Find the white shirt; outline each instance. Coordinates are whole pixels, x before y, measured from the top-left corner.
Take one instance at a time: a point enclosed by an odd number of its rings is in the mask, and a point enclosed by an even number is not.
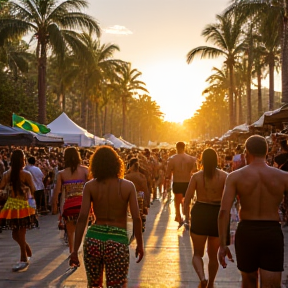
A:
[[[35,187],[36,190],[42,190],[44,189],[44,185],[43,181],[44,175],[39,167],[29,164],[27,164],[24,169],[28,171],[32,174],[32,177]]]

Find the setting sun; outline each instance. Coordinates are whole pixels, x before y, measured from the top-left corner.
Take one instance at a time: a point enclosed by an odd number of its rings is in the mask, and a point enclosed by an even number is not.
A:
[[[143,73],[142,78],[145,83],[150,95],[159,105],[161,110],[165,115],[164,120],[172,122],[181,122],[192,117],[196,110],[200,108],[202,102],[205,98],[202,96],[202,92],[208,84],[205,81],[207,77],[211,74],[211,61],[203,60],[195,60],[192,64],[188,65],[185,61],[185,57],[183,57],[183,61],[165,62],[157,62],[152,66],[145,66],[142,70]]]

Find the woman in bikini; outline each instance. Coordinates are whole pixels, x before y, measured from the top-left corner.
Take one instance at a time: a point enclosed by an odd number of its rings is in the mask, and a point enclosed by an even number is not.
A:
[[[0,227],[4,227],[12,230],[12,238],[19,245],[21,254],[20,258],[20,262],[13,266],[12,271],[15,272],[22,272],[27,270],[29,266],[29,260],[32,255],[31,249],[29,245],[26,241],[26,229],[38,227],[38,220],[37,220],[34,207],[30,206],[29,199],[34,195],[35,187],[30,172],[23,170],[25,163],[25,156],[22,150],[18,149],[13,151],[11,158],[11,167],[8,171],[4,173],[1,181],[0,188],[1,189],[5,188],[7,192],[8,198],[3,208],[0,212]]]
[[[185,209],[186,222],[189,222],[189,208],[191,201],[194,197],[195,191],[197,199],[191,210],[191,218],[190,235],[192,240],[194,254],[193,252],[192,264],[200,280],[199,288],[211,288],[213,287],[218,268],[217,252],[220,244],[218,234],[218,217],[225,181],[228,174],[225,172],[217,168],[218,162],[218,158],[215,150],[208,148],[202,153],[202,163],[203,169],[192,175],[185,197],[184,207]],[[207,251],[209,260],[208,267],[208,280],[206,279],[203,264],[203,259],[206,242],[207,242]]]
[[[64,155],[65,169],[58,172],[56,186],[54,190],[53,197],[53,207],[52,214],[58,214],[57,203],[59,197],[60,203],[60,217],[63,217],[67,231],[68,241],[70,253],[73,251],[74,237],[76,222],[79,216],[82,199],[82,194],[84,185],[88,179],[88,167],[81,164],[81,158],[78,152],[75,147],[69,147],[65,149]]]
[[[99,146],[91,158],[89,168],[94,178],[85,184],[83,195],[83,199],[80,213],[76,227],[74,249],[70,256],[70,265],[79,266],[78,252],[87,223],[91,203],[96,217],[96,222],[88,228],[84,241],[83,249],[84,251],[84,263],[86,270],[88,285],[87,287],[102,287],[103,283],[103,272],[105,267],[106,277],[106,283],[107,287],[127,287],[127,279],[129,264],[129,241],[127,235],[127,210],[129,205],[133,221],[133,225],[135,236],[137,242],[136,251],[137,263],[141,262],[144,252],[142,234],[142,228],[135,187],[132,182],[124,179],[124,164],[122,160],[114,150],[108,146]]]

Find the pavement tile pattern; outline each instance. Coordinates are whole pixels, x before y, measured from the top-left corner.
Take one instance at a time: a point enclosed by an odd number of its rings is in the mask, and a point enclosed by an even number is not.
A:
[[[128,282],[128,288],[198,288],[199,280],[191,264],[192,258],[192,247],[189,232],[182,227],[177,231],[177,224],[174,220],[175,215],[173,201],[156,200],[151,207],[147,218],[146,231],[144,232],[145,256],[139,264],[135,264],[135,242],[130,245],[130,266]],[[29,269],[22,273],[12,273],[12,267],[19,259],[19,249],[11,237],[11,232],[5,230],[0,235],[0,288],[87,288],[86,274],[83,263],[76,271],[68,270],[68,249],[61,237],[61,233],[58,229],[58,216],[54,215],[40,216],[40,228],[27,231],[27,239],[33,251]],[[226,269],[220,267],[215,282],[215,288],[241,288],[241,276],[235,263],[229,263]],[[282,288],[288,288],[288,226],[283,229],[285,244],[285,265],[282,280]],[[208,260],[207,253],[204,254],[204,264],[206,268]],[[232,244],[231,249],[234,256],[234,248]]]

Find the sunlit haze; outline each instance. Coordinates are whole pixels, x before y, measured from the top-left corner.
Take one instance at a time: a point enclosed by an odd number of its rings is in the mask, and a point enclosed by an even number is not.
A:
[[[226,0],[204,0],[200,1],[188,0],[90,0],[88,13],[98,20],[102,29],[101,43],[115,43],[120,47],[120,51],[113,56],[132,63],[132,67],[142,72],[142,79],[145,83],[151,97],[157,102],[167,121],[179,122],[191,118],[204,99],[202,92],[207,85],[205,81],[210,74],[213,66],[221,68],[221,60],[200,60],[196,58],[189,66],[186,62],[186,56],[189,51],[197,46],[206,45],[201,33],[206,25],[215,22],[215,15],[221,13],[230,3]]]

